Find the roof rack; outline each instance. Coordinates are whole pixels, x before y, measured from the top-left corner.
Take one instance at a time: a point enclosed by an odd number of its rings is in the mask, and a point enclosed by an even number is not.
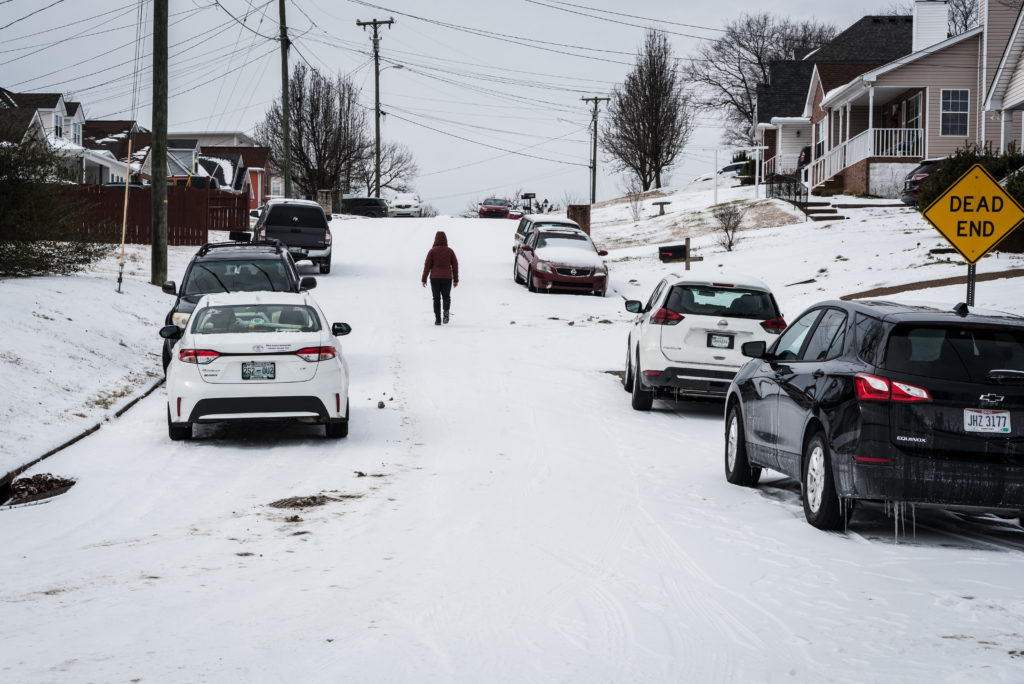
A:
[[[206,256],[212,249],[245,247],[252,246],[265,246],[274,247],[278,254],[286,249],[281,241],[274,238],[259,240],[247,242],[232,242],[206,243],[197,251],[196,256]]]

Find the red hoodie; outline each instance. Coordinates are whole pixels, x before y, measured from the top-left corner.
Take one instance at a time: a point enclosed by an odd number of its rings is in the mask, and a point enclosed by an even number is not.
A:
[[[426,284],[428,278],[451,278],[455,284],[459,282],[458,267],[458,262],[454,251],[448,247],[446,234],[442,231],[438,231],[435,236],[434,245],[427,253],[421,281]]]

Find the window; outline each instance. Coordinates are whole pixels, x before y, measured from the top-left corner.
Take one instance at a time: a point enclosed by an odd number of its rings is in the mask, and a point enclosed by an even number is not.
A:
[[[906,128],[911,129],[921,128],[921,96],[919,93],[906,102]]]
[[[673,287],[666,302],[665,307],[674,312],[686,315],[699,315],[764,320],[776,318],[778,314],[774,301],[768,292],[735,288],[722,288],[693,285],[678,285]]]
[[[72,141],[77,145],[82,145],[82,124],[77,122],[72,124]]]
[[[290,333],[315,332],[321,329],[319,318],[312,308],[300,305],[250,305],[246,306],[229,306],[205,308],[198,313],[192,326],[192,331],[204,334],[249,333],[271,332],[278,333]]]
[[[978,325],[903,324],[896,327],[889,336],[884,365],[887,370],[932,378],[960,381],[983,382],[991,370],[1024,371],[1024,333],[1019,328]]]
[[[816,123],[814,132],[815,142],[815,158],[821,158],[824,154],[824,120],[823,120]]]
[[[857,312],[854,322],[854,328],[856,332],[857,355],[859,359],[871,365],[876,365],[878,354],[882,345],[885,327],[881,320],[871,317]]]
[[[63,117],[55,112],[53,116],[54,126],[54,136],[58,138],[63,138]]]
[[[282,181],[274,179],[271,183],[271,190],[270,194],[275,195],[279,195],[283,194],[282,185]]]
[[[809,332],[822,313],[821,309],[810,312],[801,317],[785,331],[776,344],[774,355],[777,360],[784,361],[798,360],[802,348]]]
[[[969,106],[969,90],[942,90],[941,95],[941,115],[940,134],[944,136],[968,136]]]
[[[262,260],[258,261],[228,261],[196,263],[188,273],[186,281],[182,286],[182,291],[187,295],[208,294],[218,292],[253,291],[286,291],[290,289],[288,274],[282,261]]]
[[[825,312],[807,345],[802,358],[807,361],[822,361],[835,358],[842,349],[842,343],[841,338],[845,336],[846,316],[844,312],[834,309],[830,309]]]
[[[662,280],[652,293],[643,311],[646,312],[651,310],[653,306],[659,299],[666,285],[666,281]]]

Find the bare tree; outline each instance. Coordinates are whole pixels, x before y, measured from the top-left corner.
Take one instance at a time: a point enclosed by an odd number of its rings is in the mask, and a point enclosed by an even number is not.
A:
[[[393,142],[383,142],[381,148],[381,165],[380,182],[382,191],[386,189],[396,192],[409,192],[412,188],[412,180],[417,176],[419,169],[409,148],[404,145]],[[373,154],[368,154],[361,161],[357,169],[356,179],[362,188],[366,188],[367,197],[372,194],[375,186],[375,159]]]
[[[300,63],[295,66],[289,81],[291,157],[293,179],[300,193],[312,195],[319,189],[348,188],[360,165],[370,152],[373,142],[368,132],[368,119],[366,111],[359,103],[359,89],[347,78],[338,75],[332,79],[315,68]],[[267,111],[264,121],[256,126],[255,137],[260,144],[270,148],[271,164],[280,172],[283,156],[283,121],[279,97]]]
[[[716,238],[716,243],[727,251],[731,252],[739,239],[737,235],[746,211],[744,207],[736,203],[726,203],[713,208],[712,214],[717,224],[715,228]]]
[[[610,156],[617,170],[635,174],[644,190],[662,186],[663,173],[672,166],[688,141],[694,127],[693,109],[670,45],[664,33],[648,30],[632,71],[627,75],[624,84],[613,91],[600,138],[601,145]]]
[[[768,71],[771,61],[802,58],[804,54],[831,41],[836,35],[835,25],[810,21],[794,21],[765,12],[757,14],[744,14],[739,19],[726,24],[725,34],[716,40],[702,43],[684,71],[686,77],[701,88],[699,104],[703,109],[720,112],[725,115],[727,127],[724,136],[726,143],[751,144],[750,131],[754,122],[757,84],[768,82]]]
[[[948,0],[948,32],[950,36],[955,36],[965,32],[977,26],[979,22],[978,11],[978,0]],[[890,0],[889,4],[883,10],[882,14],[902,16],[912,15],[914,6],[914,0]],[[1019,0],[1002,0],[1014,4],[1019,7]]]

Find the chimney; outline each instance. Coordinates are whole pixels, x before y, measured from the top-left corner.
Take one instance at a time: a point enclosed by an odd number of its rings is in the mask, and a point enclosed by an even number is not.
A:
[[[917,52],[943,41],[948,37],[948,9],[946,0],[915,0],[913,12],[913,36],[912,51]]]

